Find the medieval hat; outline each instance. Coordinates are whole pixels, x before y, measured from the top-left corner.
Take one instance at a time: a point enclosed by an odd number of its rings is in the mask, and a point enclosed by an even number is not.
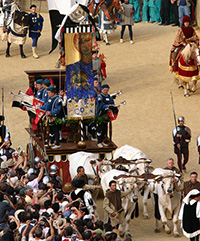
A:
[[[36,7],[35,3],[34,5],[33,3],[30,7],[30,9],[34,7],[35,9]]]
[[[185,15],[182,20],[182,23],[189,22],[191,22],[191,18],[187,15]]]
[[[49,87],[51,84],[50,80],[48,79],[44,79],[44,85],[45,85]]]
[[[96,77],[93,78],[94,80],[95,81],[98,80],[96,81],[100,80]]]
[[[103,84],[105,85],[102,85],[101,89],[107,88],[110,89],[110,88],[108,84]]]
[[[0,121],[4,121],[5,119],[6,118],[2,115],[0,115]]]
[[[43,84],[43,79],[39,79],[35,82],[38,84]]]
[[[76,180],[72,181],[72,186],[76,187],[77,188],[81,188],[85,185],[85,181],[81,179]]]
[[[54,86],[49,86],[47,89],[47,91],[54,92],[55,94],[56,90]]]

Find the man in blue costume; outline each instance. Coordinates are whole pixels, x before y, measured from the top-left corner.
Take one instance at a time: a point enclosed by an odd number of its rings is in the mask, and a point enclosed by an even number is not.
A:
[[[36,58],[38,58],[38,56],[36,52],[38,39],[40,37],[43,26],[43,22],[44,20],[42,16],[40,14],[36,13],[36,4],[35,6],[34,4],[30,6],[31,13],[29,14],[31,19],[29,30],[29,37],[31,37],[33,41],[32,46],[33,57]]]
[[[53,121],[52,118],[55,117],[60,117],[61,113],[62,106],[62,102],[60,98],[56,93],[56,90],[54,86],[50,86],[47,88],[49,99],[48,97],[48,101],[41,107],[41,109],[46,111],[46,116],[50,118],[49,128],[50,128],[49,132],[50,140],[50,144],[49,144],[53,150],[54,149],[60,148],[59,135],[59,131],[60,125],[56,125]],[[55,141],[55,145],[54,143]]]
[[[108,84],[104,84],[102,87],[102,93],[98,95],[96,99],[97,111],[97,116],[101,116],[106,115],[110,107],[114,105],[114,101],[112,97],[108,94],[110,88]],[[100,148],[101,148],[109,145],[106,143],[107,131],[108,127],[107,126],[108,123],[106,122],[102,122],[104,123],[98,124],[97,132],[98,146]]]

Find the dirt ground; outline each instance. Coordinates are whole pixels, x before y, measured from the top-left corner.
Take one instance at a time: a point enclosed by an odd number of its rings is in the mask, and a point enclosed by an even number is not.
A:
[[[119,44],[120,27],[109,37],[111,45],[107,46],[102,42],[100,43],[101,51],[106,55],[107,71],[108,77],[105,82],[110,84],[111,88],[110,93],[114,92],[118,90],[122,90],[124,94],[117,98],[116,102],[126,100],[128,105],[120,107],[120,112],[117,120],[113,122],[113,140],[119,147],[125,144],[129,144],[142,150],[153,162],[153,167],[165,167],[166,159],[170,157],[176,158],[173,152],[172,137],[172,130],[174,127],[174,121],[171,103],[170,90],[173,92],[175,108],[177,117],[183,115],[186,120],[186,124],[191,128],[192,134],[192,139],[190,145],[190,157],[185,180],[187,180],[190,172],[194,170],[199,171],[197,146],[196,145],[196,139],[200,132],[200,114],[199,110],[200,98],[200,88],[190,97],[186,99],[183,95],[183,90],[179,90],[174,83],[173,76],[168,69],[169,52],[174,38],[178,29],[170,26],[160,26],[153,24],[138,23],[134,27],[134,38],[135,44],[131,45],[128,38],[128,30],[126,30],[123,44]],[[51,33],[49,19],[47,14],[43,14],[45,19],[43,32],[39,42],[38,53],[40,58],[36,60],[32,58],[31,47],[31,40],[28,38],[24,48],[27,59],[21,59],[18,46],[16,45],[11,46],[11,58],[5,58],[6,42],[0,42],[0,66],[1,71],[0,78],[0,88],[4,87],[5,95],[5,113],[6,119],[5,124],[9,127],[14,148],[21,144],[24,148],[29,141],[29,137],[24,128],[28,126],[28,120],[27,113],[20,110],[21,109],[11,107],[12,97],[8,92],[12,91],[16,93],[20,90],[24,92],[28,89],[28,79],[23,70],[53,69],[58,56],[58,49],[48,56],[51,44]],[[145,240],[154,241],[152,240],[165,241],[173,239],[173,234],[169,235],[165,234],[163,228],[159,234],[154,233],[153,205],[149,200],[149,209],[150,217],[147,221],[143,219],[141,209],[140,212],[140,217],[131,221],[131,232],[134,240],[140,241]],[[103,218],[102,201],[98,200],[98,208],[100,216]],[[181,234],[180,240],[187,240]],[[200,31],[196,32],[200,35]]]

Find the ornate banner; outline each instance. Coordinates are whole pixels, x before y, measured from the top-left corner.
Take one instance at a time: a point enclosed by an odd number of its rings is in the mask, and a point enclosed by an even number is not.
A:
[[[91,118],[95,116],[95,100],[91,99],[94,95],[94,84],[92,66],[92,33],[88,33],[84,32],[85,33],[65,33],[65,48],[66,56],[65,54],[66,72],[66,88],[68,103],[68,118]]]

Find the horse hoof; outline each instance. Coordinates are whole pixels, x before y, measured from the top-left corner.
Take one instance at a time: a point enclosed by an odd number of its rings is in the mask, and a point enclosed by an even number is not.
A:
[[[10,55],[10,54],[6,54],[6,58],[12,57]]]
[[[159,233],[160,232],[159,228],[157,228],[153,231],[156,233]]]
[[[109,43],[109,42],[105,44],[107,45],[112,45]]]
[[[22,55],[21,58],[23,58],[23,59],[27,58],[26,55]]]
[[[179,233],[175,233],[174,236],[174,238],[178,238],[179,237]]]
[[[183,89],[184,88],[183,85],[179,85],[178,87],[179,89]]]
[[[166,233],[169,234],[172,232],[170,230],[166,230]]]
[[[144,215],[144,219],[148,219],[149,218],[148,215]]]
[[[185,93],[184,96],[185,98],[186,96],[186,98],[190,96],[189,93]]]

